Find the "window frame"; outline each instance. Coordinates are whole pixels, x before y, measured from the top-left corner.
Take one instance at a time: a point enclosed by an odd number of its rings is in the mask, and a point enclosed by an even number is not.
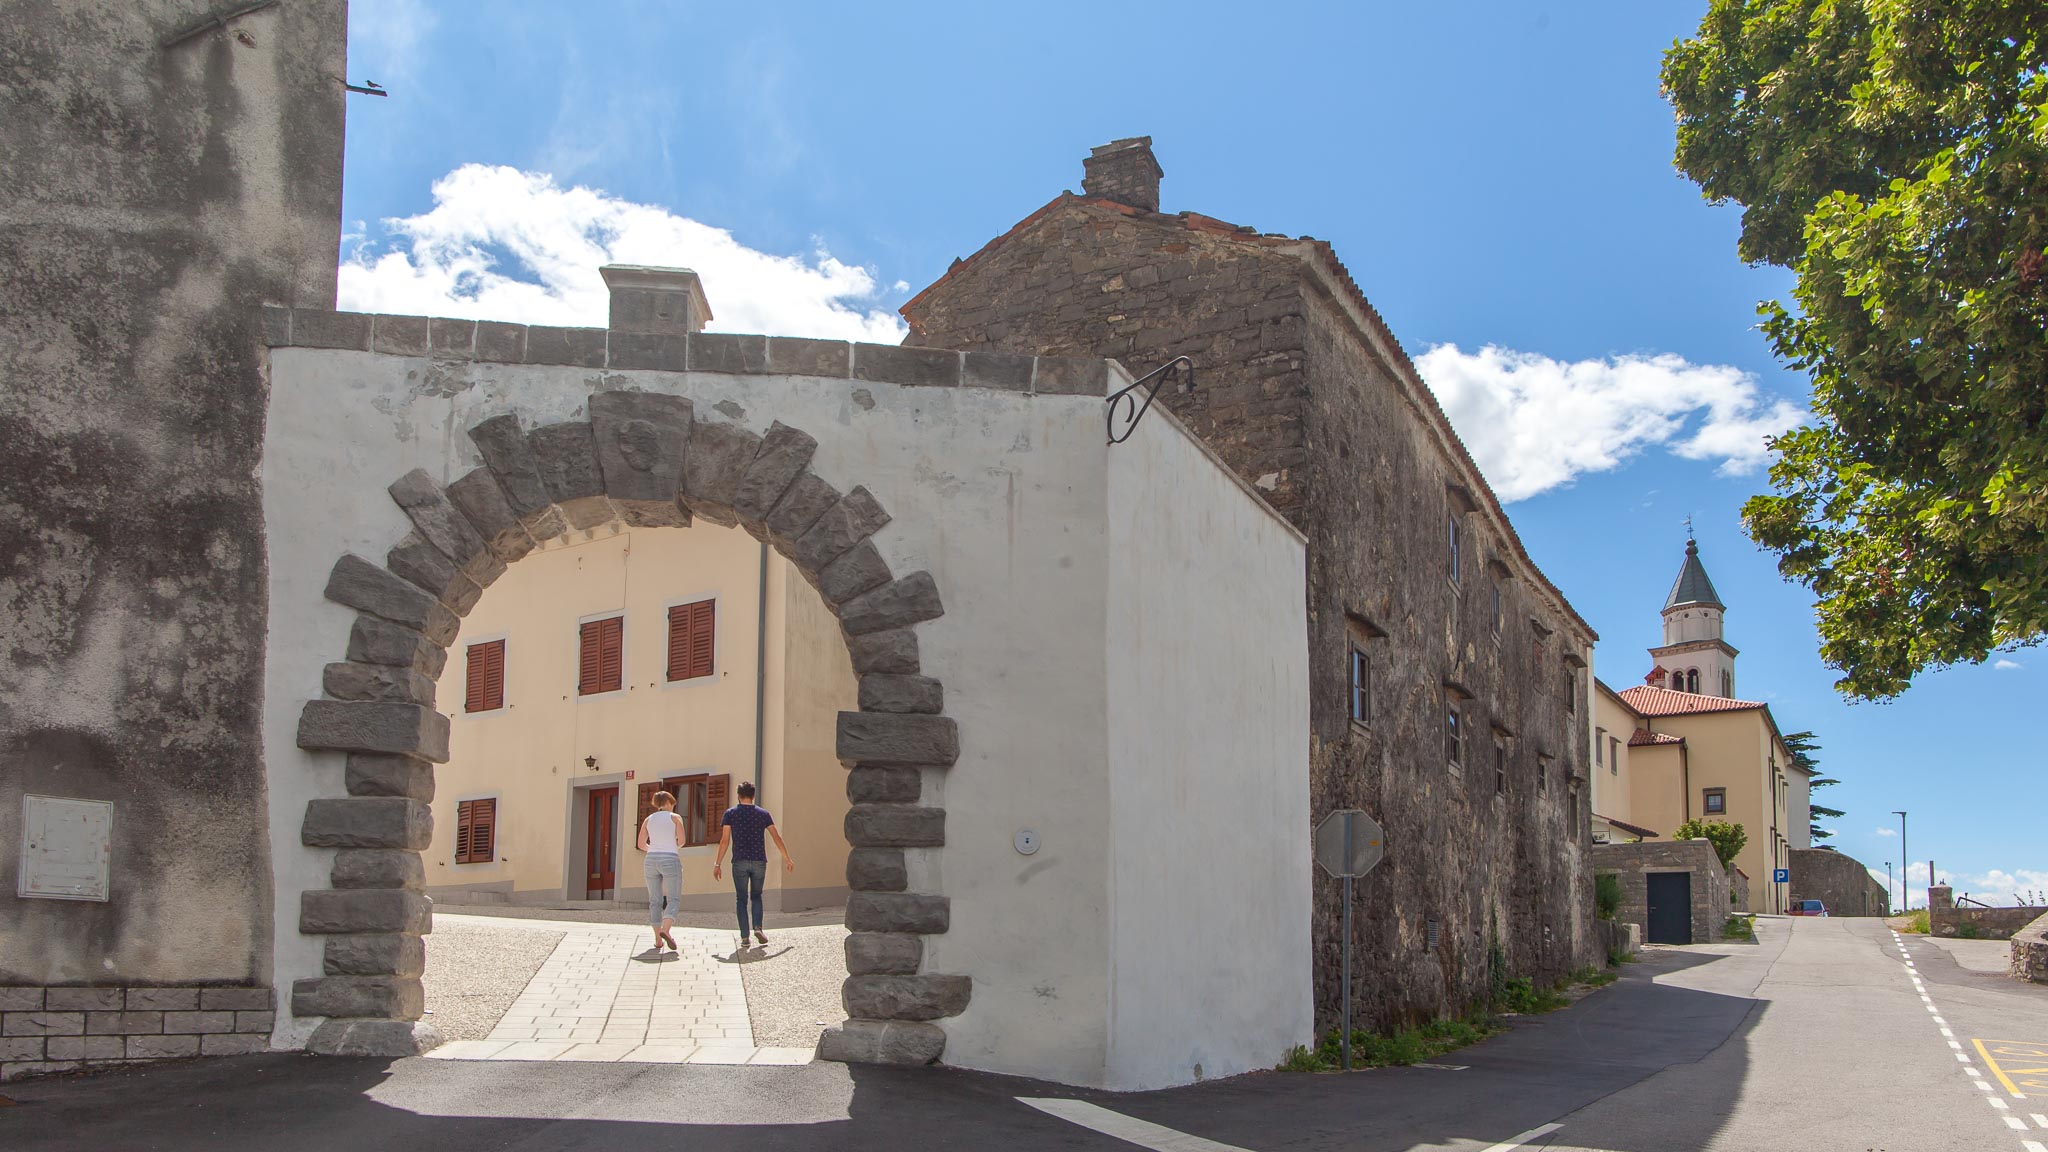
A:
[[[465,694],[461,714],[467,716],[486,716],[506,711],[509,706],[509,685],[507,669],[509,660],[509,633],[500,632],[495,634],[482,636],[466,641],[464,647],[464,680]],[[497,703],[491,706],[476,708],[469,708],[469,685],[472,654],[477,648],[496,645],[499,652],[499,687]]]
[[[1461,582],[1461,526],[1459,514],[1453,510],[1447,517],[1448,522],[1449,566],[1448,579],[1454,586]]]
[[[1505,737],[1496,736],[1494,741],[1496,753],[1495,770],[1496,796],[1504,797],[1507,792],[1507,772],[1508,756]]]
[[[630,680],[626,673],[629,656],[630,631],[626,625],[628,614],[623,608],[580,616],[576,622],[578,634],[578,672],[574,679],[575,689],[574,695],[580,701],[624,693]],[[582,669],[584,640],[582,631],[589,625],[616,619],[619,623],[619,679],[616,687],[602,688],[601,649],[600,656],[599,688],[588,692],[583,691]]]
[[[499,843],[498,832],[502,822],[497,806],[500,797],[496,794],[458,798],[454,813],[454,834],[450,841],[452,863],[463,866],[496,863]],[[490,816],[486,824],[489,830],[488,851],[479,855],[475,849],[475,804],[488,803]],[[465,819],[469,824],[465,830]]]
[[[678,688],[698,686],[719,681],[724,670],[722,666],[723,646],[720,642],[720,632],[724,614],[721,594],[710,592],[680,597],[664,603],[662,607],[662,618],[664,633],[662,678],[660,683],[663,688]],[[678,608],[707,602],[711,607],[711,637],[712,653],[710,670],[700,675],[671,678],[669,674],[672,667],[673,613]]]
[[[1351,723],[1360,728],[1370,728],[1372,719],[1371,669],[1370,656],[1361,642],[1355,637],[1348,641],[1348,663],[1347,674],[1349,719]]]
[[[1702,816],[1727,814],[1727,800],[1725,787],[1702,787]],[[1719,807],[1714,806],[1713,801],[1719,801]]]
[[[1462,775],[1463,731],[1464,727],[1460,700],[1447,694],[1445,702],[1446,722],[1444,730],[1446,759],[1449,770],[1455,775]]]

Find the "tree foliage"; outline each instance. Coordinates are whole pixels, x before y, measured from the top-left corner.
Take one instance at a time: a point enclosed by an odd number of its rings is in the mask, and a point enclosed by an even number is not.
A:
[[[1750,535],[1778,555],[1780,572],[1815,591],[1823,658],[1843,673],[1836,686],[1853,697],[1888,698],[1905,690],[1918,672],[2041,641],[2048,626],[2048,268],[2048,0],[1711,0],[1698,34],[1666,53],[1662,82],[1678,116],[1676,162],[1710,200],[1743,206],[1739,256],[1794,270],[1796,310],[1766,301],[1763,328],[1777,355],[1812,377],[1812,422],[1776,439],[1771,493],[1754,497],[1743,508]]]
[[[1715,820],[1711,821],[1696,818],[1683,823],[1673,834],[1674,840],[1705,839],[1710,841],[1723,867],[1731,867],[1733,862],[1747,842],[1747,834],[1742,824]]]
[[[1811,773],[1818,773],[1817,753],[1821,747],[1816,734],[1810,730],[1783,735],[1782,739],[1795,766]],[[1820,847],[1830,847],[1817,843],[1833,837],[1833,831],[1822,827],[1818,821],[1822,819],[1838,819],[1846,815],[1844,811],[1812,803],[1809,794],[1810,838]],[[1815,775],[1809,782],[1809,791],[1839,784],[1839,780]]]

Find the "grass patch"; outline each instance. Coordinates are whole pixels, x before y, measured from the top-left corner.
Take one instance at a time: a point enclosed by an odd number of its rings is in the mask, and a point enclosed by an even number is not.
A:
[[[1729,915],[1722,931],[1722,939],[1727,940],[1755,941],[1754,915]]]
[[[1913,934],[1928,934],[1930,930],[1928,910],[1920,909],[1906,913],[1902,916],[1894,918],[1891,922],[1900,932]]]
[[[1499,1011],[1522,1015],[1531,1015],[1550,1011],[1568,1004],[1569,1000],[1554,989],[1536,987],[1530,977],[1514,977],[1503,982],[1495,1007]]]
[[[1424,1062],[1486,1038],[1501,1030],[1500,1026],[1486,1019],[1455,1020],[1446,1018],[1393,1034],[1378,1034],[1355,1029],[1352,1035],[1352,1064],[1354,1068],[1401,1066]],[[1334,1031],[1325,1036],[1314,1050],[1297,1045],[1277,1069],[1288,1072],[1316,1072],[1342,1069],[1342,1034]]]
[[[1603,987],[1614,982],[1620,975],[1616,972],[1588,966],[1571,973],[1568,983],[1596,988]]]

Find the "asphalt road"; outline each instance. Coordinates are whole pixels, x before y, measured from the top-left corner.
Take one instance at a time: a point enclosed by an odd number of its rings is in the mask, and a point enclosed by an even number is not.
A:
[[[18,1107],[0,1108],[0,1146],[9,1149],[292,1149],[296,1152],[367,1152],[378,1149],[613,1149],[638,1145],[700,1149],[1132,1149],[1129,1143],[1021,1103],[1019,1097],[1083,1101],[1081,1119],[1115,1128],[1174,1152],[1325,1150],[1368,1152],[1493,1149],[1539,1128],[1525,1147],[1623,1152],[1887,1150],[1894,1152],[2041,1152],[2048,1130],[2031,1116],[2048,1110],[2048,1071],[2032,1099],[2017,1099],[1983,1057],[1995,1051],[2009,1068],[2048,1068],[2048,1057],[2028,1060],[2026,1042],[2048,1053],[2048,990],[1961,968],[1949,953],[1923,941],[1905,944],[1913,969],[1881,921],[1760,920],[1761,943],[1652,951],[1611,988],[1444,1059],[1463,1068],[1414,1068],[1309,1076],[1268,1073],[1163,1092],[1116,1096],[945,1069],[801,1068],[352,1060],[273,1054],[6,1085]]]

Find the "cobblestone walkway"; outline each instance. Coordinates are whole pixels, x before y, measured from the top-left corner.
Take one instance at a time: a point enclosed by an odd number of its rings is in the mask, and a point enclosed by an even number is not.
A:
[[[739,965],[732,960],[732,932],[674,928],[679,951],[656,958],[645,930],[592,923],[568,931],[486,1039],[449,1042],[427,1053],[435,1059],[554,1060],[718,1064],[805,1064],[813,1058],[811,1048],[757,1047],[754,1042]]]

